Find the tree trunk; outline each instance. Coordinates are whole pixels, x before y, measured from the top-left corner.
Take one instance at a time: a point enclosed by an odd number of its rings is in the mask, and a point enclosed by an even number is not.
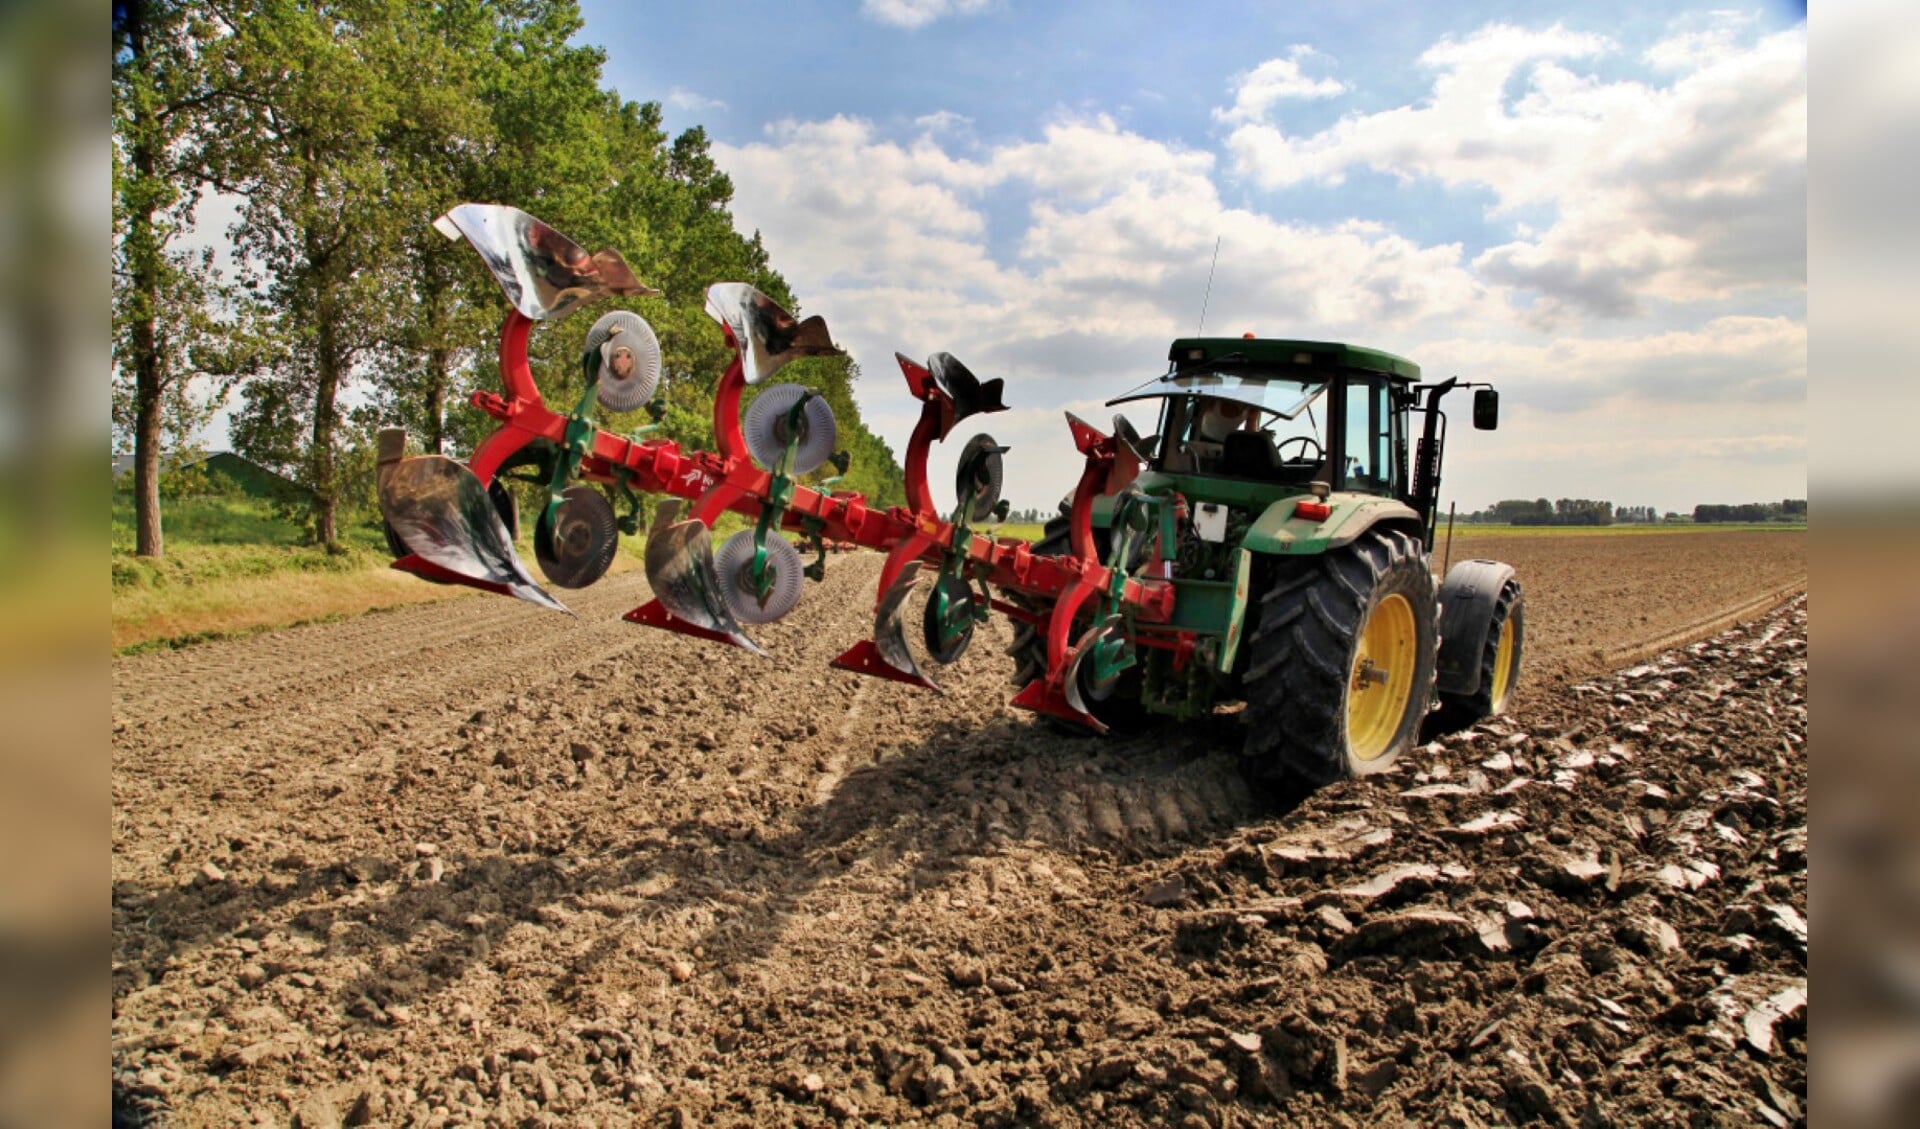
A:
[[[451,358],[450,351],[443,345],[435,344],[427,353],[427,433],[422,441],[429,455],[442,454],[447,435],[447,366]]]
[[[338,420],[338,408],[334,402],[340,391],[340,358],[332,309],[322,309],[321,316],[321,350],[319,354],[319,379],[313,391],[313,449],[308,453],[313,461],[313,536],[328,548],[340,541],[340,491],[334,479],[334,425]]]
[[[131,334],[136,416],[134,455],[136,555],[160,559],[164,550],[159,484],[162,441],[161,406],[165,384],[158,329],[160,249],[157,245],[152,211],[143,206],[132,218],[128,237],[132,275],[130,286],[140,297]],[[151,142],[146,135],[149,122],[135,120],[129,133],[136,139],[131,150],[131,162],[143,185],[153,183],[158,163]],[[127,19],[130,52],[137,66],[145,64],[144,4],[130,4]]]
[[[316,539],[325,546],[334,547],[338,540],[337,512],[338,492],[335,476],[333,440],[337,422],[337,395],[340,383],[341,369],[335,312],[330,291],[333,280],[323,277],[321,281],[324,291],[318,305],[317,375],[310,456],[312,469],[311,484],[314,494],[314,522]]]
[[[151,320],[144,320],[134,330],[136,345],[136,418],[134,452],[136,552],[141,557],[161,558],[164,554],[159,486],[162,433],[157,357],[155,353]]]
[[[450,350],[445,343],[446,325],[446,285],[434,256],[445,254],[437,250],[429,252],[423,266],[423,295],[430,341],[428,348],[424,390],[425,430],[422,447],[427,454],[444,454],[446,396],[449,383]]]

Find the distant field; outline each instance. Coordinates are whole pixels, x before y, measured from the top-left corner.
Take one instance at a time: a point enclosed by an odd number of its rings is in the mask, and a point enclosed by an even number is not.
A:
[[[1806,533],[1806,523],[1689,523],[1668,524],[1617,524],[1609,526],[1545,526],[1484,523],[1456,523],[1454,530],[1456,537],[1475,535],[1521,536],[1594,536],[1692,534],[1723,532],[1763,532]],[[1444,536],[1446,524],[1443,518],[1439,525],[1439,533]]]
[[[1037,540],[1042,536],[1044,529],[1043,525],[1038,523],[1006,523],[992,530],[993,537],[1016,538],[1031,541]]]

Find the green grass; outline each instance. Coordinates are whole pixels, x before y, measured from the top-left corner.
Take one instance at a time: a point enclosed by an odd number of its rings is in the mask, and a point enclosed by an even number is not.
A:
[[[303,525],[279,515],[266,502],[242,496],[167,499],[163,504],[164,557],[158,561],[136,556],[133,508],[130,495],[114,494],[111,530],[113,590],[200,585],[238,578],[257,578],[284,572],[356,572],[386,565],[387,559],[379,528],[365,515],[353,515],[345,524],[340,545],[331,550],[312,543]]]
[[[349,514],[343,523],[342,543],[332,549],[313,544],[302,522],[280,515],[265,501],[237,495],[166,499],[163,503],[164,558],[156,560],[136,556],[132,498],[117,492],[111,501],[111,640],[117,653],[178,644],[333,618],[456,593],[392,571],[376,519],[365,513]]]
[[[134,556],[135,537],[131,496],[115,493],[112,511],[112,639],[117,654],[174,646],[311,622],[337,619],[404,604],[471,594],[469,589],[434,585],[393,569],[375,514],[357,511],[343,520],[342,543],[332,549],[312,544],[302,522],[280,515],[266,502],[242,496],[175,498],[163,502],[164,557],[158,561]],[[643,566],[645,534],[623,538],[612,571],[622,572]],[[529,568],[537,571],[531,539],[537,513],[523,501],[518,551]],[[728,512],[719,518],[712,538],[716,548],[732,533],[752,526],[748,520]]]
[[[167,540],[196,545],[297,545],[306,538],[302,529],[273,514],[269,506],[262,501],[238,495],[197,498],[171,498],[163,500],[163,531]],[[134,505],[130,494],[116,492],[112,499],[112,546],[115,553],[131,553],[135,546]]]

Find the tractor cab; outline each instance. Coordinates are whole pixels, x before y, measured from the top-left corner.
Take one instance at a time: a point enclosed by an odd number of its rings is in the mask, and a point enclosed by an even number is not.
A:
[[[1403,497],[1407,493],[1406,421],[1419,366],[1392,354],[1335,343],[1245,338],[1188,338],[1173,342],[1168,372],[1110,402],[1115,405],[1152,399],[1162,400],[1160,431],[1150,467],[1164,474],[1229,479],[1305,489],[1318,482],[1331,491]]]
[[[1439,401],[1461,383],[1456,378],[1426,385],[1417,364],[1388,352],[1340,343],[1248,338],[1184,338],[1172,342],[1167,372],[1108,403],[1112,405],[1161,400],[1158,437],[1143,444],[1149,473],[1196,499],[1225,502],[1298,493],[1349,495],[1396,500],[1416,512],[1423,543],[1431,544],[1446,426]],[[1479,430],[1497,427],[1498,397],[1492,388],[1476,385],[1472,421]]]

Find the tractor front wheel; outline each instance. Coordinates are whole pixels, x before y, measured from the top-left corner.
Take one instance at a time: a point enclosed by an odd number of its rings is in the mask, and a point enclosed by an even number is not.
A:
[[[1433,692],[1437,650],[1436,596],[1433,579],[1414,540],[1402,532],[1373,530],[1347,546],[1316,557],[1287,562],[1262,598],[1245,677],[1246,752],[1261,772],[1296,776],[1315,786],[1386,769],[1416,738]]]
[[[1486,638],[1480,658],[1480,670],[1476,690],[1470,694],[1452,694],[1441,692],[1432,728],[1435,732],[1448,733],[1462,730],[1485,718],[1504,713],[1518,680],[1525,634],[1524,595],[1517,580],[1509,579],[1502,586],[1489,618]]]

